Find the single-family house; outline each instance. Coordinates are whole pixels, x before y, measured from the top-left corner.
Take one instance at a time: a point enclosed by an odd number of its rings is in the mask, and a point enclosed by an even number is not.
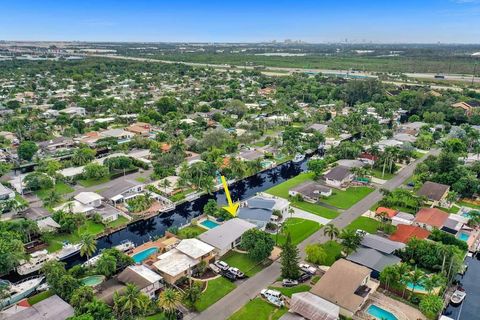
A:
[[[366,303],[371,293],[377,289],[379,284],[377,282],[370,279],[371,270],[367,268],[344,259],[341,259],[336,261],[312,288],[309,292],[340,307],[340,315],[350,318]]]
[[[449,190],[450,190],[450,186],[434,182],[428,181],[427,180],[417,192],[417,196],[422,196],[427,198],[428,202],[434,206],[447,206],[446,202],[447,202],[446,198],[447,198]]]
[[[163,278],[157,273],[142,264],[134,265],[125,268],[116,278],[121,282],[125,284],[130,283],[135,285],[141,292],[145,294],[152,299],[154,298],[156,293],[163,287]]]
[[[99,207],[102,205],[102,201],[104,198],[100,195],[94,192],[81,192],[74,196],[75,200],[81,203],[86,206],[89,206],[95,208]]]
[[[124,142],[128,142],[134,135],[134,133],[121,129],[115,128],[117,129],[111,129],[100,132],[100,135],[104,138],[115,138],[119,143]]]
[[[248,221],[258,226],[258,228],[263,229],[268,222],[272,221],[272,215],[274,210],[278,210],[283,216],[288,213],[289,206],[289,202],[285,199],[270,197],[256,196],[245,201],[241,203],[238,212],[237,217]]]
[[[141,122],[136,122],[127,127],[125,130],[133,133],[137,135],[143,136],[146,137],[150,135],[151,129],[151,125],[147,123]]]
[[[53,295],[29,307],[24,307],[20,306],[15,308],[10,309],[6,313],[5,317],[0,316],[2,320],[64,320],[74,316],[74,311],[73,307],[58,296],[57,295]]]
[[[46,152],[52,152],[57,150],[68,149],[74,146],[75,142],[70,138],[60,137],[56,137],[56,138],[38,143],[39,148],[43,151]]]
[[[164,279],[168,283],[173,284],[183,277],[189,275],[200,262],[204,261],[207,263],[212,262],[215,258],[214,247],[197,239],[193,238],[194,239],[184,239],[173,249],[159,256],[157,260],[153,265]]]
[[[289,195],[294,197],[299,195],[306,201],[311,203],[315,203],[319,201],[321,197],[329,197],[332,193],[332,189],[314,181],[307,181],[296,186],[290,189],[289,190]]]
[[[414,224],[428,230],[435,228],[441,229],[448,218],[449,214],[439,209],[435,208],[423,208],[418,211],[416,215],[415,214]]]
[[[230,220],[229,220],[224,223],[201,234],[198,237],[200,240],[214,247],[215,247],[215,252],[217,256],[222,256],[232,249],[236,248],[241,242],[242,236],[245,232],[257,226],[245,220],[235,218]]]
[[[309,292],[300,292],[292,295],[290,303],[290,307],[289,312],[300,316],[300,318],[295,319],[320,320],[335,320],[339,319],[340,309],[337,305]],[[282,316],[281,320],[284,319]]]
[[[480,107],[480,102],[475,100],[470,100],[466,102],[458,102],[452,105],[453,108],[458,108],[464,110],[467,115],[471,115],[475,109],[476,108]]]
[[[327,185],[332,186],[336,188],[340,188],[344,186],[352,181],[354,177],[355,176],[351,173],[350,168],[343,166],[337,166],[333,168],[328,172],[328,173],[324,175],[324,178]]]
[[[42,219],[36,220],[37,225],[39,230],[42,232],[54,232],[58,230],[61,226],[51,217],[49,216]]]
[[[315,123],[306,128],[308,129],[307,130],[319,132],[323,134],[325,134],[328,128],[328,125],[325,124],[321,124]]]
[[[72,107],[68,107],[62,110],[60,110],[60,113],[64,113],[70,116],[82,116],[82,117],[86,115],[86,111],[85,108],[81,107],[71,106]]]
[[[113,204],[120,203],[118,202],[123,202],[140,194],[144,189],[144,184],[124,177],[114,180],[117,182],[109,188],[99,193],[103,196],[105,200]]]
[[[413,224],[413,222],[415,218],[415,216],[409,213],[403,212],[399,212],[391,219],[392,223],[392,225],[396,226],[402,224],[409,225]]]
[[[390,240],[404,243],[408,243],[409,240],[413,238],[422,239],[427,239],[431,232],[425,229],[412,225],[398,224],[397,228],[393,234],[391,234],[389,238]]]
[[[16,198],[15,197],[15,192],[9,188],[0,183],[0,201],[4,201],[12,199]]]
[[[244,150],[239,153],[238,158],[239,160],[248,161],[253,161],[264,158],[264,154],[262,152],[255,150]]]

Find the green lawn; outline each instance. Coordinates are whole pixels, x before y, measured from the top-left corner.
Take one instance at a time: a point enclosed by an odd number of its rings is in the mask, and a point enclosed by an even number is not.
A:
[[[275,186],[265,191],[268,193],[279,197],[280,197],[288,199],[289,197],[288,191],[292,188],[303,182],[310,180],[312,180],[314,176],[313,172],[309,172],[307,173],[302,173],[295,177]]]
[[[286,233],[290,233],[291,239],[293,244],[297,245],[314,233],[321,228],[322,225],[314,221],[297,218],[289,218],[284,221],[285,230],[285,234],[278,234],[278,244],[281,245],[285,243],[286,239]],[[272,236],[275,241],[276,235],[272,235]]]
[[[57,182],[54,188],[46,189],[35,191],[35,194],[42,200],[44,200],[50,193],[53,190],[58,194],[61,196],[65,194],[67,194],[73,192],[74,190],[71,186],[63,182]]]
[[[85,224],[80,227],[75,233],[71,234],[65,234],[63,233],[59,234],[55,234],[52,238],[48,240],[48,245],[47,250],[50,252],[54,252],[58,251],[62,248],[62,244],[65,240],[70,243],[78,243],[80,240],[80,234],[87,233],[95,235],[99,234],[105,230],[105,226],[101,224],[96,223],[91,220],[87,220]]]
[[[346,228],[355,230],[360,229],[372,234],[376,233],[377,229],[381,226],[381,222],[371,218],[361,216],[355,220],[349,225]]]
[[[244,272],[246,276],[250,277],[254,275],[263,269],[263,265],[249,258],[247,254],[237,252],[233,251],[230,251],[221,258],[221,260],[226,262],[230,266],[235,267]]]
[[[435,207],[443,211],[450,213],[457,214],[460,209],[459,207],[453,206],[451,208]]]
[[[468,202],[462,201],[460,201],[456,203],[460,206],[470,207],[468,208],[476,209],[480,210],[480,205],[478,205]]]
[[[255,298],[249,302],[239,310],[232,315],[228,320],[244,320],[248,319],[263,320],[277,320],[288,311],[285,307],[280,309],[260,298]]]
[[[395,173],[391,174],[393,173],[384,172],[386,173],[382,176],[382,170],[380,169],[370,169],[369,171],[370,175],[374,177],[379,179],[388,180],[392,179],[395,175]]]
[[[107,226],[107,227],[112,228],[116,228],[120,226],[122,226],[128,223],[129,221],[128,219],[123,216],[119,215],[118,219],[108,223]]]
[[[110,181],[110,177],[109,176],[99,179],[82,179],[77,181],[81,186],[86,187],[90,187],[104,183]]]
[[[145,177],[138,177],[134,179],[137,180],[135,181],[142,183],[146,182],[147,178]]]
[[[179,237],[185,239],[190,238],[194,238],[203,233],[207,231],[207,230],[201,227],[194,225],[190,225],[184,228],[180,229],[179,228],[178,235]]]
[[[28,303],[31,305],[33,305],[50,297],[54,295],[55,294],[51,291],[47,290],[48,291],[41,292],[29,298],[28,299]]]
[[[375,190],[369,187],[351,187],[344,191],[336,189],[332,189],[332,194],[330,197],[322,199],[321,201],[328,204],[341,209],[347,209],[349,208]]]
[[[213,280],[208,281],[207,288],[206,290],[195,304],[195,306],[198,311],[202,311],[206,309],[234,289],[235,289],[236,285],[223,277],[218,278]]]
[[[167,320],[167,318],[163,312],[162,312],[143,318],[145,320]]]
[[[327,254],[327,258],[324,262],[324,265],[331,266],[335,261],[339,259],[341,255],[342,247],[338,242],[334,241],[327,241],[326,243],[322,244],[321,245]]]
[[[268,288],[276,290],[278,291],[282,293],[282,294],[291,298],[292,295],[296,293],[309,291],[311,288],[311,286],[305,284],[301,284],[293,287],[274,287],[272,286]]]
[[[317,204],[307,202],[303,201],[292,200],[291,205],[300,209],[320,216],[328,219],[332,219],[336,218],[339,214],[340,213],[336,211],[331,209],[326,208]]]

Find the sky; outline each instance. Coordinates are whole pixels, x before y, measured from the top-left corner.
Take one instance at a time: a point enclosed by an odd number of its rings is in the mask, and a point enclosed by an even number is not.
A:
[[[480,43],[480,0],[317,0],[275,1],[227,0],[221,1],[199,0],[195,1],[173,0],[169,1],[123,0],[84,0],[80,1],[62,0],[0,0],[0,40],[88,41],[151,42],[256,42],[291,39],[315,43],[338,42],[411,43]]]

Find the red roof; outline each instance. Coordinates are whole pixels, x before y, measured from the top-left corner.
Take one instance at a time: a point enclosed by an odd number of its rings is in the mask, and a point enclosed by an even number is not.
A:
[[[397,227],[396,231],[390,236],[390,240],[399,242],[406,243],[412,238],[415,237],[419,239],[426,239],[430,234],[430,232],[422,228],[416,226],[400,224]]]
[[[361,153],[359,157],[361,159],[367,159],[372,161],[376,161],[378,158],[378,157],[369,153],[365,152],[363,153]]]
[[[398,214],[398,210],[393,209],[384,207],[378,207],[375,212],[377,214],[375,215],[380,215],[384,213],[390,218],[392,218]]]
[[[31,307],[31,306],[28,301],[29,300],[25,299],[17,303],[18,306],[27,307]]]
[[[435,208],[423,208],[419,211],[418,211],[415,217],[414,221],[418,223],[422,223],[433,227],[441,228],[447,219],[449,215],[449,214],[439,209]]]

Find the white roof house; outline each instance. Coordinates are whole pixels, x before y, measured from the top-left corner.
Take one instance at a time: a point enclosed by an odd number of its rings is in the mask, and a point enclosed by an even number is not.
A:
[[[55,211],[65,210],[66,211],[74,213],[82,213],[87,214],[96,209],[93,206],[85,205],[79,202],[74,200],[75,201],[70,201],[63,204],[54,208]]]
[[[104,199],[102,196],[94,192],[81,192],[75,196],[74,195],[74,199],[78,201],[83,204],[88,204],[96,201],[100,201]]]
[[[185,239],[180,242],[177,246],[176,249],[194,259],[197,259],[208,254],[212,252],[215,248],[208,244],[197,239],[193,238],[191,239]]]
[[[45,232],[49,232],[57,230],[59,227],[60,229],[60,225],[50,217],[46,217],[46,218],[38,220],[37,221],[37,225],[40,231]]]

